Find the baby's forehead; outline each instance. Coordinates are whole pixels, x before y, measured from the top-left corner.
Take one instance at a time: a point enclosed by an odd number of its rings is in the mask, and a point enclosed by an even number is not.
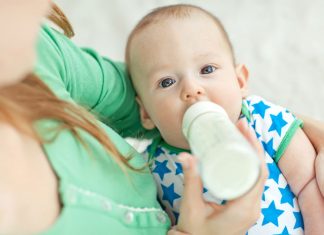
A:
[[[169,15],[160,17],[156,17],[156,19],[154,19],[144,27],[143,26],[143,31],[145,31],[145,29],[154,28],[158,28],[165,27],[165,25],[171,25],[175,23],[179,24],[184,23],[193,22],[193,23],[198,21],[202,23],[209,24],[215,27],[215,30],[223,31],[220,21],[216,18],[211,15],[210,15],[205,12],[203,12],[198,9],[193,9],[193,11],[188,14],[180,16],[174,15]],[[202,28],[202,32],[203,34],[203,30]]]
[[[197,33],[204,35],[208,35],[211,31],[218,34],[218,39],[226,42],[227,40],[224,34],[222,27],[212,18],[205,13],[199,12],[197,13],[193,13],[187,16],[179,18],[180,17],[170,16],[156,19],[148,24],[140,30],[135,33],[133,37],[132,41],[135,41],[145,44],[150,42],[150,40],[167,38],[169,37],[164,37],[179,32],[176,31],[181,31],[185,33],[185,31],[194,31],[191,29],[195,29]],[[192,27],[188,27],[188,25],[192,25]],[[188,41],[192,38],[187,38]]]
[[[181,31],[185,34],[195,28],[194,34],[198,34],[202,35],[210,41],[212,39],[207,35],[211,32],[213,32],[213,40],[217,40],[218,44],[230,50],[227,51],[233,56],[233,51],[232,46],[224,29],[220,21],[216,17],[201,10],[193,8],[188,11],[181,14],[155,14],[154,17],[147,21],[144,20],[144,24],[141,25],[139,29],[137,28],[132,36],[128,53],[129,55],[134,53],[141,57],[146,49],[154,47],[161,47],[161,42],[171,39],[169,43],[174,43],[172,35],[180,35],[178,31]],[[186,40],[190,41],[192,39],[194,44],[194,39],[189,36],[184,39],[184,38],[180,36],[181,40]],[[180,37],[175,36],[176,40]],[[130,60],[133,62],[134,57]]]

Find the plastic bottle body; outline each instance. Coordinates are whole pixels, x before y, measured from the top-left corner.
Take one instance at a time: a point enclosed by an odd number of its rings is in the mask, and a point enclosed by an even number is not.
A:
[[[201,174],[204,185],[210,192],[214,196],[218,199],[225,200],[229,200],[234,199],[242,195],[252,188],[259,176],[260,170],[260,163],[255,151],[230,120],[224,110],[219,106],[211,102],[203,101],[196,103],[187,110],[184,116],[183,125],[183,132],[189,143],[192,153],[199,158],[201,166]]]

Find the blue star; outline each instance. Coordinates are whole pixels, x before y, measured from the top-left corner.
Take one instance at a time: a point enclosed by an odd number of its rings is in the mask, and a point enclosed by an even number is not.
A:
[[[164,153],[164,152],[161,147],[157,147],[155,150],[155,152],[153,154],[154,157],[156,157]],[[153,145],[154,144],[151,144],[147,146],[146,151],[146,152],[151,153]]]
[[[279,179],[279,177],[281,173],[279,169],[278,170],[278,166],[274,163],[267,163],[267,165],[269,172],[269,179],[273,179],[278,185]]]
[[[182,166],[180,163],[175,162],[176,168],[176,175],[181,174],[183,173]]]
[[[272,223],[277,226],[278,226],[278,217],[285,211],[276,208],[273,200],[272,202],[268,208],[264,208],[263,207],[262,212],[264,216],[262,224],[263,225],[270,223]]]
[[[263,119],[265,114],[265,113],[268,108],[269,108],[271,107],[263,103],[265,102],[261,101],[259,101],[261,102],[251,105],[255,108],[254,109],[252,113],[253,114],[259,114]]]
[[[302,229],[304,228],[303,219],[301,213],[302,212],[293,212],[295,217],[296,221],[294,228],[294,229],[298,228],[302,228]]]
[[[174,200],[175,200],[181,197],[181,196],[176,193],[175,194],[174,187],[174,183],[171,184],[171,185],[167,187],[162,184],[161,183],[163,194],[163,195],[162,199],[168,201],[173,208],[173,204]]]
[[[294,195],[291,191],[289,185],[287,184],[288,185],[284,188],[279,188],[280,191],[282,196],[281,198],[281,202],[282,204],[287,203],[289,203],[293,208],[294,206],[294,205],[293,201],[295,196]]]
[[[262,196],[262,200],[265,201],[265,193],[269,188],[269,186],[265,186]]]
[[[169,173],[170,172],[172,171],[167,167],[167,164],[168,160],[163,161],[162,163],[156,160],[155,163],[155,167],[152,172],[157,173],[160,177],[161,180],[163,180],[165,174]]]
[[[284,227],[284,230],[279,234],[273,234],[276,235],[290,235],[288,231],[287,227]]]
[[[155,152],[154,153],[155,158],[156,157],[160,155],[165,153],[162,149],[161,147],[157,147]]]
[[[273,147],[273,138],[270,138],[272,139],[267,142],[267,143],[263,141],[261,141],[261,142],[263,146],[263,147],[270,157],[274,157],[276,152],[274,148]]]
[[[283,127],[287,125],[287,123],[283,118],[281,111],[277,116],[271,114],[270,116],[272,121],[272,123],[268,131],[269,131],[269,132],[274,130],[277,131],[277,132],[279,136],[281,135],[281,131]]]

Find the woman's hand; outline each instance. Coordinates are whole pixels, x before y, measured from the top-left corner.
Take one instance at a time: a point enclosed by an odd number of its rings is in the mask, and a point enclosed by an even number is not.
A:
[[[204,201],[202,194],[202,182],[197,170],[197,159],[187,153],[183,153],[180,157],[183,166],[185,187],[180,212],[179,222],[176,228],[179,231],[187,232],[193,235],[228,234],[226,235],[246,234],[246,232],[256,221],[259,218],[261,206],[261,198],[264,187],[264,184],[268,174],[264,159],[264,154],[262,149],[254,134],[247,126],[246,122],[242,120],[238,122],[238,127],[241,132],[257,151],[261,161],[261,172],[259,180],[256,184],[248,193],[237,199],[227,202],[226,205],[217,205],[217,204]]]

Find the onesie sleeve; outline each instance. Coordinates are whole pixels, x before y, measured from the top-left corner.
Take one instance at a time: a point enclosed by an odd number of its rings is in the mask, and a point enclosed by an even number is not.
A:
[[[302,127],[303,122],[286,109],[278,105],[276,105],[260,97],[256,96],[251,96],[244,100],[243,103],[242,113],[246,116],[249,123],[251,127],[255,132],[264,149],[266,154],[267,154],[277,163],[287,148],[298,128]]]

